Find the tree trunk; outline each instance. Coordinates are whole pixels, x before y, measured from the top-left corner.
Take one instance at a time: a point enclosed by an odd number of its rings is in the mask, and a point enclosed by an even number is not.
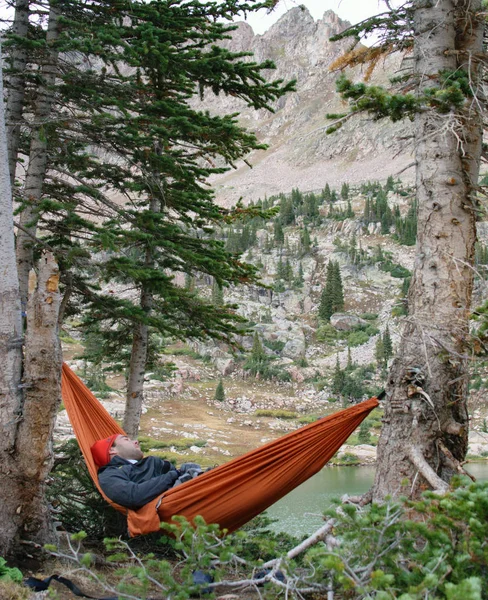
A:
[[[61,297],[59,291],[59,270],[52,253],[45,252],[39,262],[38,280],[32,270],[30,278],[24,369],[25,400],[16,445],[18,460],[18,476],[21,482],[21,491],[16,498],[17,505],[21,508],[22,533],[23,537],[42,544],[53,540],[52,526],[45,495],[45,482],[53,463],[52,440],[56,415],[61,402],[61,375],[62,355],[58,332],[58,316]]]
[[[46,35],[47,48],[46,60],[41,69],[41,83],[38,88],[29,155],[29,161],[23,193],[23,198],[26,204],[23,208],[19,221],[21,225],[28,232],[19,229],[17,236],[17,263],[21,300],[24,306],[27,302],[29,274],[33,266],[33,238],[36,232],[38,213],[38,203],[41,197],[47,166],[47,141],[45,127],[50,116],[53,102],[53,86],[55,81],[57,66],[58,52],[53,46],[59,36],[58,24],[59,14],[56,8],[50,7],[48,29]]]
[[[468,362],[466,352],[469,331],[468,323],[473,281],[476,200],[475,195],[482,138],[479,105],[476,99],[467,98],[468,107],[443,114],[429,110],[416,116],[416,182],[418,206],[418,236],[414,269],[409,295],[409,315],[398,353],[389,375],[383,427],[378,447],[378,464],[372,498],[379,502],[387,495],[409,495],[414,497],[427,488],[445,492],[450,478],[458,471],[467,451],[468,416],[467,407]],[[415,68],[420,90],[438,81],[440,72],[469,71],[474,93],[478,94],[479,78],[472,56],[481,54],[484,23],[479,0],[414,1]]]
[[[17,531],[12,512],[5,512],[5,500],[9,498],[12,503],[14,490],[9,489],[8,479],[15,470],[14,448],[19,415],[22,405],[22,390],[20,386],[22,363],[22,324],[14,241],[13,212],[9,170],[8,165],[8,155],[4,108],[3,102],[0,101],[0,262],[1,266],[0,285],[0,424],[2,431],[0,438],[0,480],[2,484],[0,491],[0,556],[7,556],[12,550],[12,541]],[[3,83],[0,57],[0,99],[3,98]]]
[[[27,63],[27,49],[21,45],[13,48],[11,52],[10,67],[13,71],[8,80],[8,92],[6,109],[6,113],[9,166],[11,186],[14,187],[17,160],[18,154],[25,93],[25,71]],[[27,38],[29,23],[29,10],[30,0],[17,0],[15,4],[15,13],[14,20],[11,33],[23,39]]]
[[[148,355],[149,333],[149,328],[146,323],[140,322],[135,324],[134,329],[127,387],[126,403],[123,424],[124,431],[133,439],[137,438],[139,429],[143,403],[143,388]],[[140,305],[146,315],[150,315],[153,305],[153,296],[148,286],[148,282],[142,281]],[[145,250],[144,266],[149,269],[154,268],[154,256],[149,243]],[[157,198],[152,196],[149,207],[150,213],[156,213],[160,207]],[[153,174],[157,181],[158,174]]]
[[[143,389],[148,353],[149,331],[148,325],[144,323],[136,323],[134,329],[130,363],[129,368],[126,402],[123,424],[124,431],[133,439],[137,438],[142,411],[143,399]],[[152,295],[148,290],[143,287],[141,294],[141,298],[140,305],[148,315],[152,309],[153,301]],[[151,252],[148,250],[146,254],[146,266],[152,259]]]
[[[137,438],[140,424],[140,418],[142,413],[143,397],[143,388],[147,358],[148,344],[148,326],[142,323],[137,323],[134,327],[133,339],[127,387],[126,403],[123,424],[122,426],[125,432],[132,438]],[[142,296],[145,295],[143,291]]]

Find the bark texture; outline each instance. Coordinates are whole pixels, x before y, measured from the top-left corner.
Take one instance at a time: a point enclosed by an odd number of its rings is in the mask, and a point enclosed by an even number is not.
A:
[[[19,421],[16,432],[14,451],[7,458],[8,471],[3,471],[0,492],[0,522],[9,523],[8,532],[0,527],[0,554],[10,554],[19,549],[18,543],[21,538],[42,544],[55,540],[45,494],[45,483],[52,466],[52,436],[57,411],[61,402],[61,366],[62,358],[57,326],[60,297],[58,286],[59,272],[53,256],[46,252],[39,262],[38,276],[32,271],[30,279],[30,291],[27,314],[27,331],[25,343],[25,369],[23,381],[24,401],[19,414]]]
[[[0,520],[0,556],[6,556],[12,549],[11,543],[16,530],[11,514],[4,514],[3,503],[3,496],[13,496],[8,486],[8,479],[15,469],[14,458],[14,447],[18,421],[22,404],[22,390],[20,386],[22,363],[22,324],[17,272],[15,254],[12,198],[8,165],[8,155],[4,108],[3,102],[0,102],[0,276],[0,458]],[[2,69],[0,67],[0,98],[3,97]]]
[[[58,21],[59,15],[57,8],[50,7],[48,29],[46,34],[47,50],[44,63],[41,68],[41,79],[42,83],[38,88],[29,155],[29,160],[23,193],[24,206],[19,220],[20,224],[25,231],[19,229],[17,236],[17,260],[21,300],[24,306],[27,302],[29,273],[33,266],[33,238],[36,234],[37,222],[37,206],[42,195],[43,187],[47,166],[47,141],[45,127],[49,119],[54,100],[53,95],[53,88],[56,76],[58,55],[55,45],[59,35]]]
[[[10,61],[11,73],[9,77],[9,90],[7,98],[6,113],[9,159],[9,167],[11,186],[13,187],[15,180],[16,165],[19,147],[21,128],[23,116],[23,110],[25,94],[25,71],[27,63],[27,49],[21,46],[14,49]],[[15,10],[14,21],[12,27],[12,33],[22,39],[26,39],[29,26],[29,10],[30,0],[17,0],[15,4]]]
[[[468,377],[466,347],[468,340],[468,322],[473,282],[476,201],[474,197],[482,139],[480,108],[476,95],[480,95],[478,68],[473,56],[481,54],[484,23],[479,0],[422,0],[415,2],[415,72],[420,90],[433,85],[441,71],[456,72],[462,69],[468,72],[474,95],[463,109],[454,109],[444,114],[428,110],[417,115],[415,144],[417,168],[418,232],[415,265],[408,299],[409,315],[399,351],[389,374],[383,429],[378,447],[378,464],[372,499],[380,501],[387,495],[417,495],[427,487],[445,493],[449,479],[458,471],[467,451],[468,417],[466,404]]]

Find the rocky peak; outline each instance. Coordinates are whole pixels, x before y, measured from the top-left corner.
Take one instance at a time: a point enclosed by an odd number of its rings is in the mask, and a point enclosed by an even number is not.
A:
[[[322,19],[315,21],[306,7],[298,6],[288,11],[264,35],[255,35],[249,24],[241,21],[224,45],[234,51],[251,51],[254,56],[248,60],[263,61],[269,59],[275,63],[277,69],[268,73],[270,79],[296,80],[296,91],[279,100],[274,107],[275,113],[251,110],[232,97],[208,95],[203,107],[219,114],[239,111],[242,124],[255,132],[260,140],[268,144],[270,149],[249,156],[253,169],[243,164],[239,169],[215,178],[212,182],[216,188],[218,201],[229,206],[242,197],[244,202],[283,192],[289,192],[296,186],[305,191],[320,190],[328,183],[338,187],[342,182],[355,183],[369,179],[385,180],[391,174],[395,175],[411,162],[409,148],[404,140],[409,139],[410,123],[392,124],[385,120],[373,122],[366,117],[351,119],[339,132],[328,136],[326,131],[330,124],[326,113],[344,112],[345,107],[335,90],[335,82],[339,73],[330,71],[330,66],[350,45],[350,41],[331,42],[329,38],[350,26],[349,22],[341,20],[332,10],[325,11]],[[384,84],[395,71],[400,58],[387,59],[375,69],[371,83]],[[362,71],[348,70],[348,75],[358,81],[362,79]],[[409,180],[410,172],[402,173],[402,179]]]

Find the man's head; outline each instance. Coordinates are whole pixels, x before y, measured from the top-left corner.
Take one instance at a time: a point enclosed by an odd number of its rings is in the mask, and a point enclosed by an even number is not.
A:
[[[117,455],[128,460],[139,460],[143,458],[143,453],[139,446],[138,441],[130,439],[127,435],[116,434],[102,440],[99,440],[90,448],[96,465],[100,467],[108,464],[113,457]]]

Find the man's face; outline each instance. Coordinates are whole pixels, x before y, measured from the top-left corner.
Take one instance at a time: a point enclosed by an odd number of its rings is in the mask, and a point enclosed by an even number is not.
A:
[[[132,440],[127,436],[119,435],[110,449],[108,453],[112,456],[117,455],[127,460],[139,460],[143,458],[143,453],[139,446],[139,442],[136,440]]]

